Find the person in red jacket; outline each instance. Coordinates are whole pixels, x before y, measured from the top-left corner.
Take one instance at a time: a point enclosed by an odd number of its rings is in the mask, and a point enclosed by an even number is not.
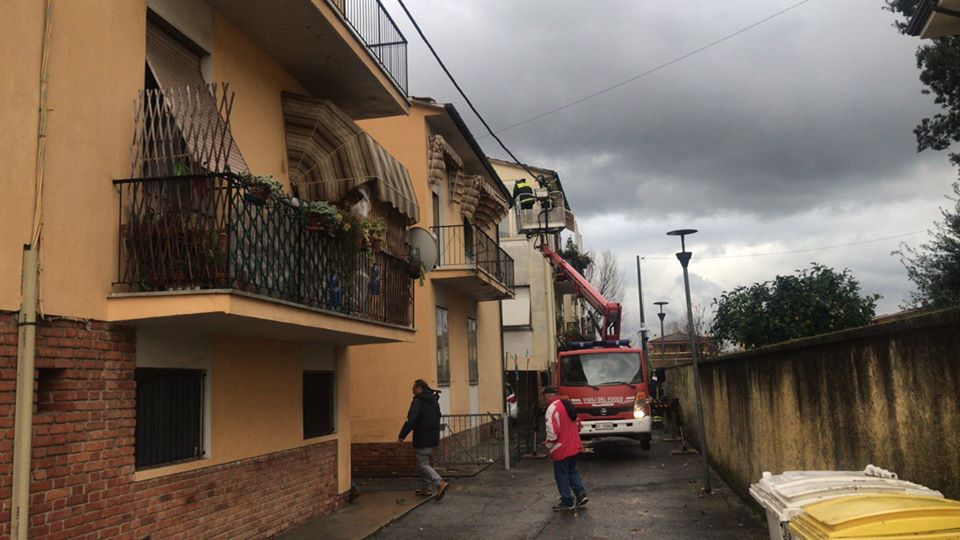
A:
[[[556,484],[560,495],[560,504],[553,506],[553,511],[572,511],[587,504],[588,497],[577,469],[577,457],[581,450],[580,427],[575,408],[569,400],[559,398],[556,387],[545,387],[543,393],[549,403],[545,413],[546,435],[545,444],[553,461]]]

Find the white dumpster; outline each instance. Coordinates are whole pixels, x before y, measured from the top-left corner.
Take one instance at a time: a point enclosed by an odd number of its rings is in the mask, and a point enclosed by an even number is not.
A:
[[[876,494],[894,494],[923,496],[943,498],[941,493],[918,484],[898,479],[896,474],[870,464],[862,471],[787,471],[777,475],[764,471],[761,480],[750,487],[750,494],[766,511],[770,540],[787,540],[791,538],[788,528],[790,520],[803,512],[803,506],[826,500],[853,495]]]

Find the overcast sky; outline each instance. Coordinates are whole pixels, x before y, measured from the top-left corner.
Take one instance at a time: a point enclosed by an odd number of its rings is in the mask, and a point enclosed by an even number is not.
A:
[[[499,134],[522,161],[559,171],[588,251],[613,250],[626,272],[628,328],[636,330],[639,320],[634,255],[647,257],[642,264],[648,328],[655,329],[652,301],[670,301],[668,323],[684,315],[681,269],[673,255],[680,242],[663,233],[681,227],[702,231],[689,239],[694,304],[707,305],[724,290],[789,273],[814,261],[852,271],[866,293],[883,294],[877,313],[896,312],[912,288],[898,259],[889,253],[902,241],[920,243],[927,233],[854,246],[782,255],[731,258],[736,255],[812,249],[922,231],[931,226],[955,175],[945,153],[917,152],[912,130],[919,119],[936,111],[929,96],[922,95],[913,53],[920,40],[900,35],[892,28],[893,14],[881,10],[882,0],[812,0],[761,25],[638,80],[554,114]],[[798,0],[748,0],[665,2],[646,0],[407,0],[407,4],[451,71],[495,130],[510,126],[639,74],[710,43],[794,4]],[[460,99],[393,0],[383,0],[409,40],[410,94],[455,103],[490,156],[507,157]]]

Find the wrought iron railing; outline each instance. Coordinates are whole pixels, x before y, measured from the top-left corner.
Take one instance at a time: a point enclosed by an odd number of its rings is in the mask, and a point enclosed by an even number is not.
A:
[[[287,199],[270,198],[261,202],[252,197],[234,174],[214,174],[114,181],[120,191],[118,280],[114,287],[131,292],[219,289],[236,289],[362,319],[406,326],[412,326],[412,281],[406,259],[384,251],[376,253],[362,249],[359,242],[306,230],[304,214]]]
[[[438,268],[466,266],[474,267],[482,271],[512,291],[514,290],[514,260],[500,247],[498,243],[481,229],[473,225],[463,225],[439,226],[431,227],[438,239],[439,251]]]
[[[379,0],[333,0],[333,4],[341,11],[345,19],[359,36],[370,51],[379,61],[385,70],[403,91],[407,92],[408,77],[407,72],[407,41],[392,18]]]

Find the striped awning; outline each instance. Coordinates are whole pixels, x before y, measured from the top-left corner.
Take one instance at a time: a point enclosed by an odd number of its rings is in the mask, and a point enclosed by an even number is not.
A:
[[[464,168],[462,159],[443,137],[438,134],[430,137],[428,164],[428,183],[431,185],[440,185],[447,175],[450,168],[455,170]]]
[[[509,213],[509,202],[503,196],[499,190],[481,177],[479,184],[479,195],[478,200],[474,214],[475,223],[481,226],[485,226],[489,224],[498,224]]]
[[[408,171],[405,167],[342,111],[329,101],[285,92],[282,96],[286,143],[290,178],[300,196],[306,200],[340,201],[362,185],[371,185],[378,199],[394,207],[412,223],[419,221],[419,209]]]

